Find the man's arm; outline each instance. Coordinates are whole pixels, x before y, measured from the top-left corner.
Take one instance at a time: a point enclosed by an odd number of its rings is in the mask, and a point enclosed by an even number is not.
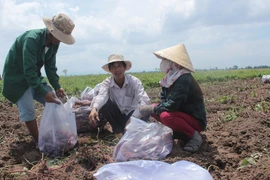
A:
[[[23,71],[26,80],[30,87],[32,87],[35,91],[43,96],[45,96],[47,93],[48,92],[43,85],[40,80],[40,79],[37,74],[37,69],[36,62],[39,57],[38,56],[38,48],[40,45],[35,39],[31,38],[27,38],[24,43],[22,52],[23,52]]]
[[[55,48],[55,50],[49,59],[45,59],[45,71],[49,81],[53,88],[56,90],[60,89],[61,87],[59,83],[59,77],[57,73],[56,60],[56,56],[58,49],[59,46],[55,47],[52,46],[51,48]]]

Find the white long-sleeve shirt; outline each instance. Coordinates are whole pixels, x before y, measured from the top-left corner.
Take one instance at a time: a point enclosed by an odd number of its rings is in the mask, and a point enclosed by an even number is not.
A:
[[[125,80],[122,88],[119,87],[115,82],[113,76],[110,77],[104,80],[100,85],[100,87],[98,95],[94,97],[94,98],[91,104],[91,108],[95,108],[99,111],[108,100],[109,98],[114,102],[116,103],[121,112],[121,113],[125,113],[127,116],[131,111],[135,110],[133,114],[134,117],[140,118],[143,116],[139,113],[138,109],[140,105],[151,104],[150,98],[149,98],[142,85],[141,81],[137,78],[131,75],[125,74]]]

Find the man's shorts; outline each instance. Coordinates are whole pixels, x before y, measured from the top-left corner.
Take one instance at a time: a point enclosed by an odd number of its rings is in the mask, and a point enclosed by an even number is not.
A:
[[[25,92],[21,98],[16,102],[18,108],[20,121],[22,122],[26,122],[34,120],[36,117],[34,102],[34,100],[38,101],[39,102],[44,105],[45,105],[45,98],[36,93],[35,92],[33,88],[29,87]],[[44,85],[47,90],[51,92],[52,90],[52,88],[48,85],[46,84]]]

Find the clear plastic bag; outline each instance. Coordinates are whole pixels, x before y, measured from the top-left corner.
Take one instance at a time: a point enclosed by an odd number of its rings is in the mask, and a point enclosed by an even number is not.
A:
[[[78,135],[80,133],[92,132],[96,132],[101,131],[103,130],[105,125],[107,121],[102,117],[100,115],[100,121],[98,121],[96,122],[96,126],[91,126],[89,122],[89,115],[91,111],[91,108],[88,106],[84,106],[77,108],[72,111],[76,114],[75,115],[77,131]]]
[[[98,180],[102,180],[106,179],[107,180],[167,180],[165,179],[173,180],[177,180],[181,179],[186,180],[213,180],[210,174],[207,170],[196,164],[188,161],[183,160],[170,164],[163,162],[159,161],[141,160],[135,160],[137,161],[119,162],[113,163],[105,165],[98,170],[94,175]]]
[[[263,75],[262,78],[262,83],[270,83],[270,75]]]
[[[97,96],[101,87],[101,83],[97,84],[94,88],[94,96]]]
[[[97,84],[93,89],[91,87],[87,87],[82,91],[80,96],[80,100],[87,100],[91,102],[92,102],[93,98],[98,95],[101,85],[101,83]]]
[[[63,153],[74,147],[77,142],[77,131],[74,112],[73,114],[71,108],[71,102],[69,99],[65,105],[61,103],[60,105],[53,103],[46,103],[42,116],[40,124],[39,140],[38,145],[41,152],[48,156],[55,157],[63,155]]]
[[[80,99],[76,98],[78,97],[73,96],[71,97],[69,102],[67,102],[69,106],[70,104],[70,106],[72,109],[74,105],[75,107],[76,102],[80,101]]]
[[[92,101],[92,100],[94,96],[94,89],[93,89],[90,87],[86,87],[81,93],[80,99],[83,100],[87,100]]]
[[[139,159],[145,159],[158,160],[163,158],[171,152],[173,145],[173,137],[172,139],[173,132],[170,128],[162,124],[156,123],[148,123],[134,117],[131,117],[131,121],[126,127],[126,132],[115,147],[114,150],[113,156],[116,161],[125,161]]]

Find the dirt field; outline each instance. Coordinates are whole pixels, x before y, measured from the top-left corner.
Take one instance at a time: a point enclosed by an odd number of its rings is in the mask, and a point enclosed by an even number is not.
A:
[[[197,153],[189,153],[181,150],[181,145],[176,139],[173,150],[163,161],[171,163],[181,160],[187,160],[196,163],[209,170],[214,179],[240,179],[244,180],[255,179],[261,180],[270,179],[270,84],[261,84],[260,78],[255,79],[243,80],[233,80],[225,82],[218,82],[211,84],[201,84],[205,99],[207,111],[208,123],[207,131],[203,132],[204,143]],[[119,137],[111,134],[110,131],[105,131],[98,134],[80,134],[78,144],[73,152],[66,156],[66,158],[53,160],[43,157],[27,132],[25,125],[19,122],[16,108],[7,103],[0,102],[0,179],[94,179],[93,174],[104,164],[113,162],[112,155],[114,145],[119,141]],[[148,92],[150,97],[154,99],[158,98],[159,94],[159,89],[153,89]],[[38,119],[42,111],[42,107],[37,107]]]

